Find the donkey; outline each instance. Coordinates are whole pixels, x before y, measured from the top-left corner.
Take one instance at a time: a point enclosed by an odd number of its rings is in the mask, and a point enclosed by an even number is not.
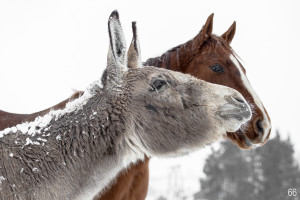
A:
[[[147,156],[173,156],[182,155],[209,144],[223,136],[224,132],[234,132],[250,119],[252,115],[250,108],[241,94],[235,90],[230,88],[205,82],[190,75],[149,66],[140,69],[140,52],[136,33],[128,53],[129,69],[125,69],[127,58],[126,45],[120,21],[118,12],[114,10],[108,19],[109,47],[106,71],[103,76],[101,81],[96,81],[86,90],[82,96],[68,104],[63,110],[53,111],[42,117],[37,118],[34,122],[20,124],[0,132],[1,157],[0,178],[0,198],[5,199],[92,199],[99,190],[104,191],[120,171],[132,163]]]

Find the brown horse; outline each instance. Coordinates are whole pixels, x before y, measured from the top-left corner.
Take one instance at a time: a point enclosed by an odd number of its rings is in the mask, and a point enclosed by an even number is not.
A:
[[[208,18],[200,33],[191,40],[183,44],[169,50],[160,57],[152,58],[149,59],[143,64],[170,69],[190,74],[196,77],[204,80],[210,82],[227,86],[238,90],[247,100],[252,106],[252,110],[254,114],[249,124],[245,127],[234,133],[227,133],[227,136],[242,149],[248,149],[254,146],[263,145],[267,140],[271,131],[271,125],[269,116],[260,100],[250,84],[246,76],[246,70],[239,61],[237,56],[230,46],[230,44],[234,36],[236,28],[236,22],[234,22],[228,30],[220,37],[212,34],[213,18],[213,14],[208,17]]]
[[[228,138],[230,139],[241,148],[248,149],[265,143],[269,137],[271,127],[268,115],[259,99],[251,87],[245,75],[245,70],[239,61],[236,55],[229,45],[234,37],[236,25],[235,23],[220,37],[212,34],[213,18],[213,14],[208,18],[200,33],[191,40],[183,44],[171,49],[159,57],[148,59],[143,65],[152,65],[191,74],[206,81],[231,87],[242,93],[243,95],[252,106],[253,116],[247,126],[234,133],[227,133]],[[108,200],[118,200],[145,199],[147,191],[149,174],[148,170],[148,166],[149,158],[131,166],[128,170],[122,173],[118,178],[115,183],[105,194],[100,197],[95,197],[95,199]],[[43,115],[51,109],[60,109],[70,100],[66,100],[52,108],[36,113],[29,115],[22,115],[7,113],[0,110],[0,130],[17,124],[26,121],[31,121],[37,116]],[[77,93],[73,98],[79,97],[80,93]]]

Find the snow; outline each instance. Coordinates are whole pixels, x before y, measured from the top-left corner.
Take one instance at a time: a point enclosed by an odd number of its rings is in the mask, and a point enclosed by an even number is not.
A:
[[[94,94],[93,90],[95,86],[102,88],[102,83],[98,80],[91,84],[90,84],[82,96],[72,101],[67,103],[65,108],[61,110],[51,111],[47,114],[43,116],[39,116],[32,122],[25,122],[21,124],[19,124],[13,127],[7,128],[2,131],[0,131],[0,138],[1,138],[5,135],[12,133],[15,133],[19,131],[24,134],[27,134],[33,136],[37,134],[41,133],[41,129],[45,128],[45,130],[49,130],[46,128],[53,119],[57,120],[57,119],[66,114],[69,113],[76,111],[81,110],[83,107]],[[34,142],[27,138],[26,140],[26,144],[24,145],[33,144],[41,144],[38,142]],[[45,140],[40,138],[41,142]],[[97,114],[95,111],[93,114]]]
[[[33,141],[29,138],[26,138],[26,141],[25,146],[26,146],[30,144],[40,145],[40,143],[38,142]]]
[[[38,138],[36,139],[43,142],[47,142],[47,140],[42,138]]]
[[[6,180],[6,178],[2,176],[0,176],[0,183],[1,185],[2,181]]]
[[[61,140],[61,135],[60,134],[56,136],[56,140]]]
[[[39,170],[39,169],[35,167],[35,168],[32,169],[33,172],[38,172]]]

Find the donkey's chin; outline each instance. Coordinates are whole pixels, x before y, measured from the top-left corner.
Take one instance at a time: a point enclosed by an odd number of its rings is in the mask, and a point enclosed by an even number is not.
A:
[[[235,132],[240,129],[240,127],[243,125],[239,123],[233,123],[235,122],[231,123],[226,123],[225,128],[226,132]]]
[[[236,117],[230,118],[226,118],[223,123],[224,123],[224,125],[226,132],[235,132],[239,130],[240,129],[242,125],[246,124],[251,118],[243,118],[239,116],[238,118]]]

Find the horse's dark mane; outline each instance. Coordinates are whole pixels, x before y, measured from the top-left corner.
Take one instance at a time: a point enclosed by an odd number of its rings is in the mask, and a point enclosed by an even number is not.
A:
[[[210,37],[204,42],[202,46],[206,51],[209,50],[214,51],[218,49],[220,47],[224,48],[227,51],[231,53],[233,53],[233,50],[229,44],[221,37],[213,34],[214,35],[210,35],[212,36]]]
[[[200,49],[205,46],[208,45],[212,48],[209,49],[214,50],[222,46],[228,50],[232,50],[231,48],[223,38],[214,34],[211,35],[211,36],[204,41],[202,45],[200,45],[198,49]],[[183,44],[181,44],[168,50],[166,53],[170,53],[176,51],[182,47],[184,45],[188,46],[190,44],[194,41],[195,38],[192,39]]]
[[[161,67],[165,68],[170,69],[171,64],[170,63],[170,59],[176,56],[177,63],[180,60],[182,60],[180,51],[184,50],[185,51],[189,51],[194,44],[193,43],[194,41],[197,36],[196,37],[184,43],[170,49],[160,56],[152,58],[150,58],[143,63],[144,66],[152,66]],[[195,49],[197,51],[185,53],[185,55],[189,55],[191,57],[183,59],[186,60],[186,63],[181,63],[181,65],[186,65],[196,56],[202,53],[203,52],[210,53],[211,51],[215,51],[219,48],[221,47],[226,51],[232,54],[236,54],[230,46],[222,37],[213,34]]]

